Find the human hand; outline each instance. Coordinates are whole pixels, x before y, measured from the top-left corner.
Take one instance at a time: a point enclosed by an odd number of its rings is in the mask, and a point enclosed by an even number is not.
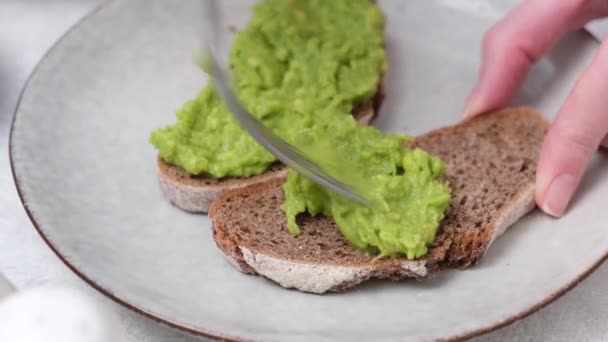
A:
[[[593,19],[608,16],[608,0],[564,0],[558,1],[526,0],[490,29],[484,36],[482,62],[478,81],[466,103],[464,117],[468,118],[509,104],[532,65],[544,55],[568,32],[580,28]],[[535,199],[540,208],[549,215],[559,217],[563,215],[593,154],[600,145],[608,147],[608,46],[608,38],[605,38],[592,63],[574,86],[547,133],[541,149],[536,177]]]

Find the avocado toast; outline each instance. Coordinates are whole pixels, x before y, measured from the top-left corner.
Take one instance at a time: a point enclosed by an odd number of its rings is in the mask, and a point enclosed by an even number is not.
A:
[[[382,95],[380,84],[386,68],[382,13],[369,0],[266,0],[255,6],[252,20],[244,31],[237,33],[231,56],[235,90],[244,107],[278,135],[303,151],[329,174],[348,183],[370,200],[368,206],[353,202],[284,167],[239,127],[209,84],[198,96],[177,112],[178,122],[153,132],[150,139],[159,152],[158,164],[161,189],[168,199],[186,211],[205,212],[209,204],[216,244],[232,263],[243,272],[262,275],[285,286],[316,293],[344,290],[370,278],[400,279],[407,277],[423,278],[444,267],[468,267],[476,262],[499,234],[532,208],[533,171],[546,123],[539,114],[527,108],[509,109],[456,126],[438,130],[415,139],[406,135],[385,134],[356,120],[370,118],[377,111]]]
[[[244,273],[261,275],[286,287],[316,293],[345,290],[372,278],[390,279],[425,278],[444,268],[465,268],[478,262],[495,239],[521,217],[534,208],[533,191],[537,157],[548,123],[541,115],[529,108],[508,108],[494,113],[490,113],[455,126],[439,129],[418,137],[409,144],[408,148],[419,147],[440,157],[447,165],[445,177],[452,187],[452,198],[445,217],[442,221],[435,239],[425,256],[413,260],[402,257],[378,258],[374,255],[367,255],[347,241],[331,218],[323,215],[311,216],[303,213],[297,218],[302,232],[297,237],[288,233],[286,215],[280,208],[284,200],[282,188],[284,180],[276,179],[225,193],[213,203],[209,215],[213,223],[213,236],[218,247],[231,263]]]

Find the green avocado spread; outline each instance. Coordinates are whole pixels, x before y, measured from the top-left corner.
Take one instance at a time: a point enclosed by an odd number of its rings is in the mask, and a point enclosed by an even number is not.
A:
[[[290,171],[284,187],[285,200],[282,209],[286,213],[289,232],[295,235],[301,232],[295,219],[300,213],[323,214],[333,217],[345,238],[361,250],[383,256],[404,255],[410,259],[423,256],[432,241],[449,203],[450,189],[441,178],[445,166],[440,160],[419,149],[403,148],[408,136],[383,134],[375,128],[362,126],[352,117],[353,108],[371,99],[386,68],[386,60],[383,37],[383,14],[370,0],[264,0],[254,7],[252,18],[246,28],[236,34],[230,56],[233,84],[240,101],[246,109],[284,139],[301,150],[330,174],[350,184],[370,199],[372,206],[363,206],[319,186],[294,171]],[[240,128],[209,84],[198,96],[178,110],[176,124],[160,128],[151,134],[150,140],[164,160],[192,174],[216,178],[229,177],[247,177],[263,173],[276,159]]]
[[[236,34],[230,57],[235,92],[246,109],[287,141],[294,142],[300,134],[302,128],[312,128],[320,116],[349,117],[353,106],[367,100],[375,93],[377,85],[386,65],[382,31],[383,17],[380,11],[367,0],[266,0],[254,7],[252,19],[244,30]],[[152,132],[151,141],[166,162],[180,167],[194,175],[204,174],[213,177],[246,177],[262,173],[275,161],[274,157],[243,131],[215,94],[211,83],[193,100],[177,111],[178,123]]]

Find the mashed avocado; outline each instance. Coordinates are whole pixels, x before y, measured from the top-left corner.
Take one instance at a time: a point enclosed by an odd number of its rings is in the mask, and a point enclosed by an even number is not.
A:
[[[321,116],[349,116],[354,106],[367,100],[375,93],[380,78],[386,67],[382,28],[383,17],[379,9],[368,0],[266,0],[255,6],[253,16],[247,27],[236,35],[230,57],[236,93],[246,109],[287,141],[294,143],[303,128],[311,128]],[[217,178],[230,176],[246,177],[262,173],[276,160],[240,128],[209,85],[194,99],[177,112],[177,124],[153,131],[150,140],[165,161],[182,168],[193,175],[206,175]]]
[[[450,194],[448,185],[440,180],[444,167],[440,160],[419,149],[409,150],[402,147],[406,136],[384,135],[375,128],[360,126],[351,115],[354,107],[370,99],[386,67],[382,27],[383,17],[379,9],[368,0],[265,0],[256,6],[251,20],[247,27],[236,35],[230,59],[236,93],[245,108],[275,132],[293,145],[297,146],[335,177],[357,185],[357,190],[371,199],[373,206],[364,207],[319,186],[291,170],[284,188],[285,201],[282,207],[287,216],[289,232],[299,234],[296,215],[306,212],[315,215],[321,213],[333,217],[346,239],[360,249],[385,256],[402,255],[412,258],[423,256],[432,241],[449,202]],[[262,173],[276,160],[243,131],[209,85],[193,100],[177,111],[177,124],[153,131],[150,140],[165,161],[182,168],[191,174],[215,177],[246,177]]]
[[[326,171],[339,179],[344,179],[344,173],[353,184],[359,185],[357,190],[368,198],[372,205],[368,207],[354,202],[322,187],[293,171],[289,172],[287,181],[283,188],[286,199],[281,209],[286,213],[288,230],[296,236],[300,231],[295,218],[298,214],[307,212],[313,215],[321,213],[333,218],[346,239],[360,249],[382,256],[404,255],[410,259],[420,257],[426,254],[428,245],[434,240],[439,223],[443,218],[450,199],[450,190],[447,184],[439,180],[445,168],[442,161],[419,149],[410,150],[401,147],[404,137],[380,134],[375,128],[344,125],[329,128],[326,133],[332,132],[332,154],[342,156],[338,158],[327,159],[323,165]],[[326,139],[322,134],[319,139]]]

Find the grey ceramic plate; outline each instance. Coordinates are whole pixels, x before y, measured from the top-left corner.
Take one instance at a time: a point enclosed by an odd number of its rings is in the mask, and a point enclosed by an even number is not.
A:
[[[206,81],[191,61],[196,41],[196,1],[176,0],[154,1],[111,1],[74,28],[49,52],[30,79],[17,110],[11,138],[11,156],[18,189],[32,221],[53,250],[85,280],[115,300],[173,326],[203,335],[252,340],[376,340],[454,338],[483,333],[530,313],[565,292],[602,261],[608,250],[604,202],[608,194],[608,174],[597,171],[608,163],[606,156],[598,155],[573,208],[564,219],[557,221],[536,213],[522,220],[495,244],[480,266],[465,272],[447,272],[429,282],[372,283],[345,294],[318,296],[285,290],[264,279],[240,274],[223,259],[212,242],[208,218],[184,213],[164,201],[157,187],[154,149],[146,142],[150,130],[174,121],[173,110],[195,94]],[[484,30],[504,12],[498,1],[397,0],[380,2],[388,17],[387,41],[392,66],[387,78],[387,99],[376,125],[382,128],[415,134],[458,121],[463,101],[475,78],[480,40]],[[570,37],[533,71],[517,101],[535,105],[551,117],[592,54],[597,44],[582,32]],[[247,14],[239,1],[230,1],[235,21]]]

